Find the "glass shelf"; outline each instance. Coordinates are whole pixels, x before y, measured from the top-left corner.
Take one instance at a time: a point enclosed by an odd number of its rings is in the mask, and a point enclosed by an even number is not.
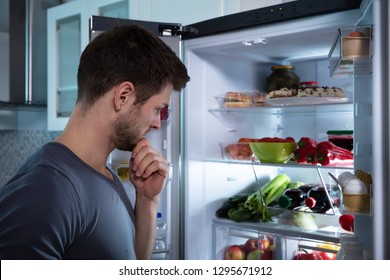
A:
[[[257,161],[248,161],[250,160],[244,161],[234,160],[212,159],[206,159],[205,162],[223,163],[228,164],[253,165],[256,166],[279,167],[286,168],[293,168],[314,169],[318,168],[322,170],[326,170],[327,169],[332,170],[336,169],[347,170],[353,170],[354,166],[321,166],[306,164],[299,164],[293,161],[288,162],[283,164],[263,163],[261,163]]]
[[[207,110],[211,113],[236,114],[238,113],[243,114],[262,114],[271,115],[269,114],[278,115],[303,115],[307,114],[309,115],[316,114],[343,113],[353,113],[353,102],[347,102],[345,103],[334,103],[315,105],[305,105],[283,106],[268,106],[245,108],[210,108]]]

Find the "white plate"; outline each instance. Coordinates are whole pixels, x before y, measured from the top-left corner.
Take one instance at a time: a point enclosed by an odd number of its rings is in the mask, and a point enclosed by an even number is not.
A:
[[[348,102],[348,98],[344,97],[320,97],[309,96],[305,97],[294,97],[274,98],[270,98],[265,101],[268,105],[275,106],[282,106],[303,105],[317,105],[333,103],[343,103]]]

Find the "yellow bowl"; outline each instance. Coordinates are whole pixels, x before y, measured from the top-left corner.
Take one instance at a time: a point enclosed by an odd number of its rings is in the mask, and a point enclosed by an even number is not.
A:
[[[250,142],[250,146],[254,154],[259,161],[265,163],[285,163],[291,159],[295,150],[297,149],[297,142]]]

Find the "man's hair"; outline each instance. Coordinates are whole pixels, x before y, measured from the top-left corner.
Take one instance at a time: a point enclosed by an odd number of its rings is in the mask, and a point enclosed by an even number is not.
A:
[[[78,83],[78,94],[77,101],[83,104],[85,108],[89,107],[105,93],[115,86],[125,81],[133,82],[136,92],[135,104],[143,104],[152,96],[159,93],[160,90],[169,83],[173,85],[174,90],[178,91],[184,88],[189,79],[186,68],[171,48],[150,31],[138,25],[119,25],[109,30],[104,32],[98,36],[86,47],[81,56],[77,75]]]

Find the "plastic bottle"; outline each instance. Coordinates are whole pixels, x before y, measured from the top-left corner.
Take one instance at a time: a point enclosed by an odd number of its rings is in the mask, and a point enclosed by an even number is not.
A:
[[[282,208],[291,210],[301,206],[304,205],[305,201],[306,195],[302,190],[298,188],[299,189],[287,189],[279,199],[278,202],[279,206]]]
[[[155,251],[164,250],[166,249],[166,241],[167,227],[166,223],[162,218],[162,213],[158,211],[157,216],[156,236],[156,239],[154,249]]]
[[[339,251],[338,251],[336,256],[336,260],[342,260],[344,256],[345,250],[344,251],[345,243],[348,242],[352,241],[355,242],[359,242],[359,240],[358,236],[352,234],[344,233],[340,235],[340,246]]]
[[[364,258],[364,251],[361,243],[356,241],[347,241],[343,244],[344,246],[344,252],[342,258],[342,260],[363,260]]]

